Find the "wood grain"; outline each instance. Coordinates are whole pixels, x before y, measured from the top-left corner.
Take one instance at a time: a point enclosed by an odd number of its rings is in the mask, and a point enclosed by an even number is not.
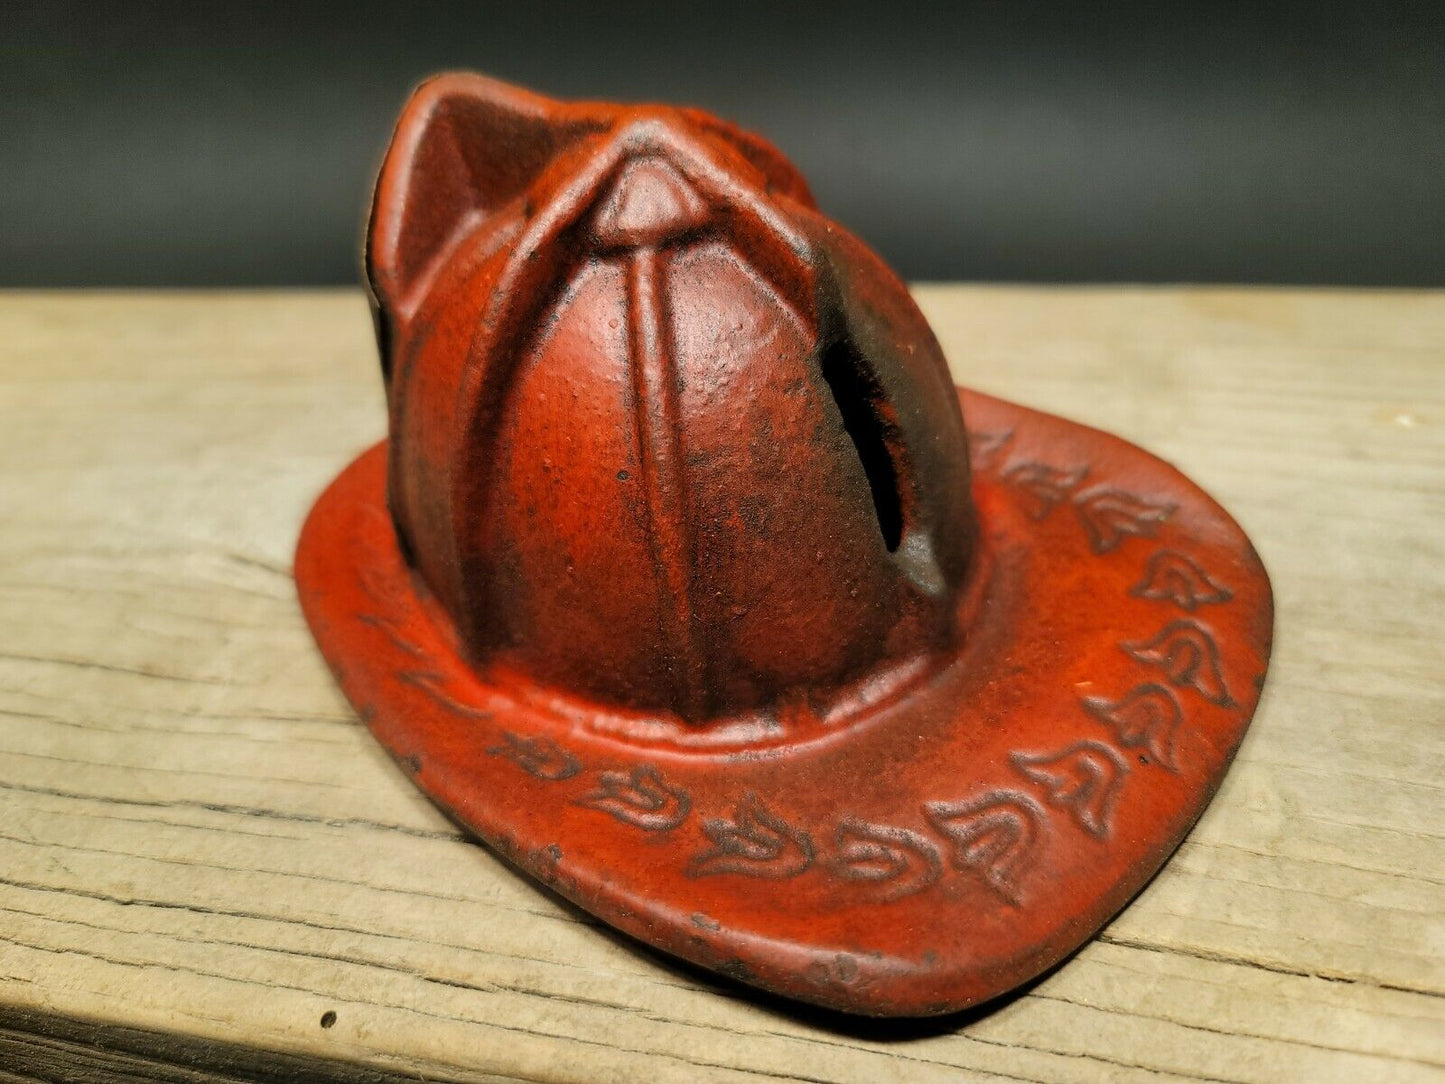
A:
[[[0,295],[0,1080],[197,1080],[860,1081],[1445,1080],[1445,804],[1445,294],[1213,289],[1018,289],[932,286],[917,291],[963,382],[1117,432],[1172,460],[1215,494],[1251,532],[1273,577],[1278,607],[1275,660],[1258,717],[1215,803],[1166,870],[1096,941],[1024,994],[988,1011],[928,1025],[854,1023],[761,998],[638,949],[515,874],[434,811],[374,743],[335,690],[298,614],[288,567],[299,521],[324,482],[385,427],[365,304],[357,293]]]

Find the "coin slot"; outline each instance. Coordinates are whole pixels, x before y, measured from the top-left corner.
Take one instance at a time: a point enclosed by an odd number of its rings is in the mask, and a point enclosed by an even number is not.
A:
[[[896,468],[884,434],[888,426],[880,408],[883,392],[851,340],[843,339],[828,346],[821,356],[821,371],[840,413],[844,428],[854,447],[869,485],[876,519],[887,549],[892,552],[898,548],[902,532],[902,513]]]

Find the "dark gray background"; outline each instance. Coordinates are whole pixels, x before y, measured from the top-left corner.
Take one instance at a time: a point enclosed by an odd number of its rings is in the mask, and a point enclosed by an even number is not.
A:
[[[1442,285],[1445,277],[1445,2],[1406,4],[1070,3],[580,4],[356,2],[351,4],[49,3],[0,5],[0,285],[181,285],[341,283],[357,281],[357,236],[374,169],[409,85],[435,69],[474,68],[559,96],[667,100],[704,106],[772,138],[807,174],[822,205],[912,278],[1129,281],[1147,280]]]

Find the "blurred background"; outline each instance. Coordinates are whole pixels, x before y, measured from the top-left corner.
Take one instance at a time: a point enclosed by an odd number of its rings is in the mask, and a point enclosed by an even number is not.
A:
[[[373,174],[408,87],[436,69],[474,68],[555,96],[659,100],[702,106],[768,136],[803,169],[824,209],[867,239],[909,279],[1445,285],[1445,3],[1184,4],[992,3],[512,3],[93,3],[9,1],[0,18],[0,286],[183,286],[356,283],[358,236]]]

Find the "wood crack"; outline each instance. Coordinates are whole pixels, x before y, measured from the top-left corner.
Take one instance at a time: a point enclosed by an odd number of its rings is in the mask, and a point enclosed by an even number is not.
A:
[[[100,795],[0,780],[0,791],[14,791],[94,803],[162,809],[184,809],[272,820],[346,828],[355,827],[389,832],[425,839],[475,843],[471,838],[459,830],[449,831],[426,829],[360,818],[340,818],[235,804],[182,799],[147,799]]]
[[[1389,983],[1362,975],[1350,975],[1289,967],[1225,953],[1153,944],[1104,932],[1096,935],[1096,940],[1114,946],[1187,957],[1218,963],[1230,964],[1295,977],[1314,979],[1337,983],[1356,984],[1433,998],[1445,997],[1445,991]]]

